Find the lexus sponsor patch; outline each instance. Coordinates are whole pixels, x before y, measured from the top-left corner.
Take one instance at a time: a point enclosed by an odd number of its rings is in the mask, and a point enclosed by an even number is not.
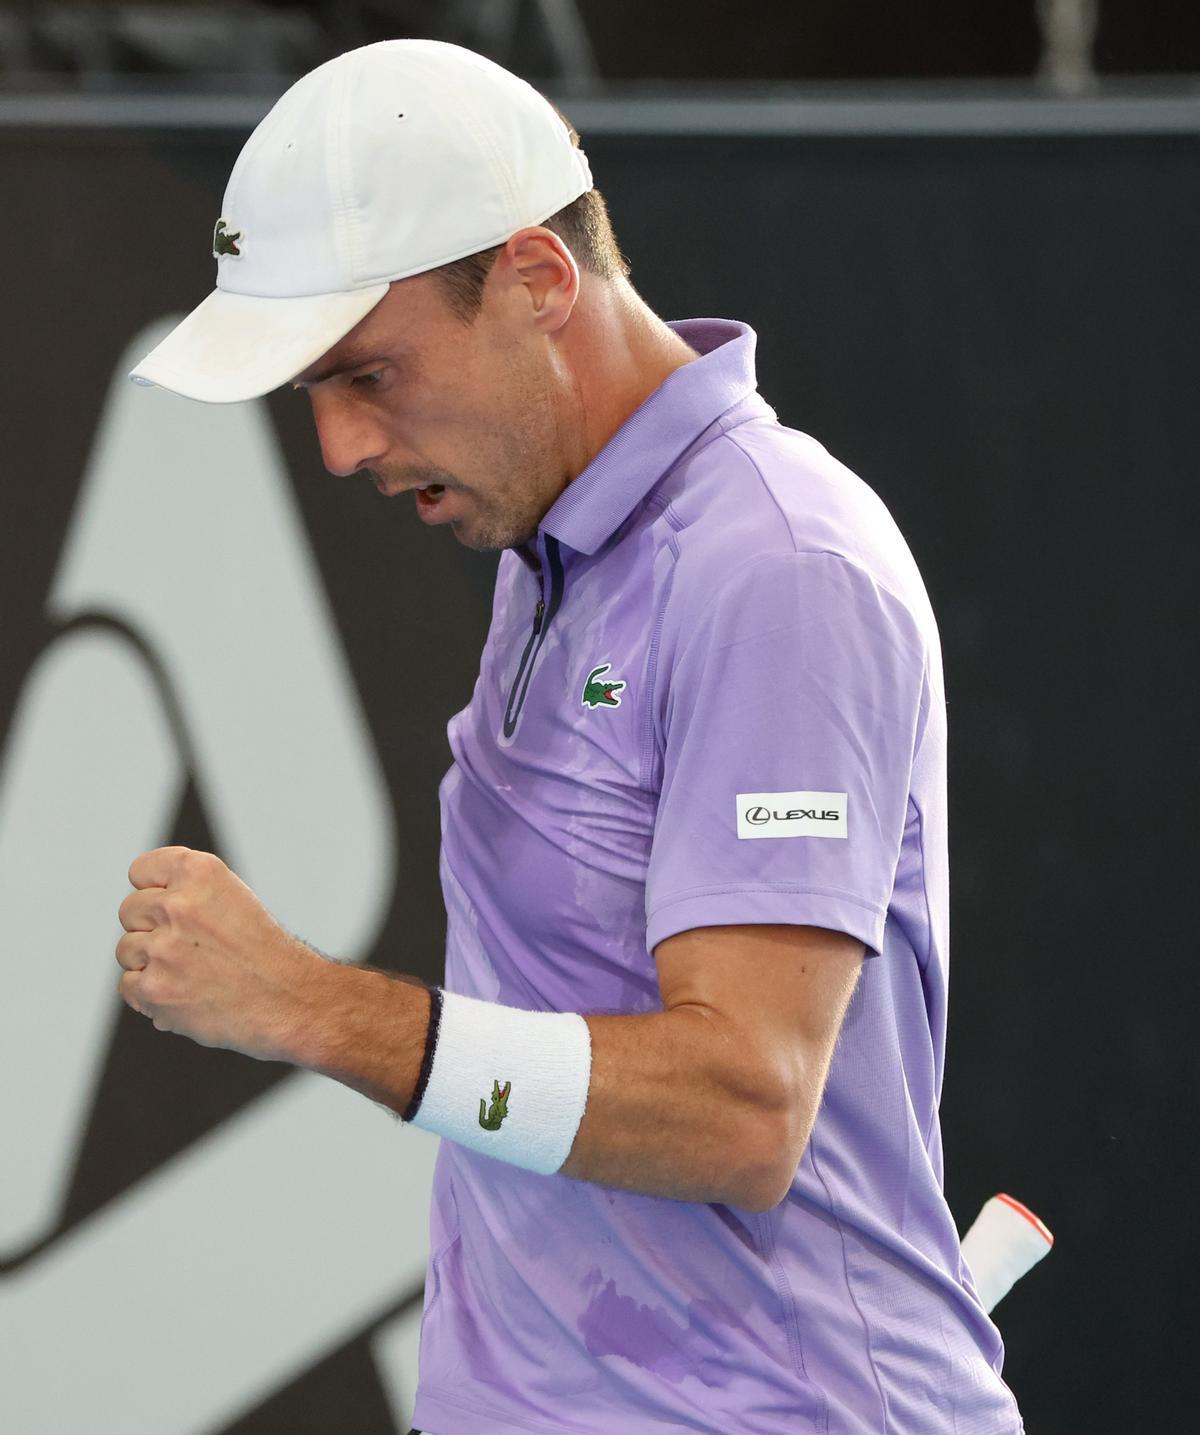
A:
[[[838,792],[792,791],[788,792],[743,793],[737,795],[737,838],[786,837],[847,838],[847,794]]]

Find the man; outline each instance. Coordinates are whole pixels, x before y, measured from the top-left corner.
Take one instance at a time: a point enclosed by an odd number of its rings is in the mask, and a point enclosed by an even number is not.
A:
[[[212,402],[253,397],[289,380],[309,398],[328,469],[369,475],[389,497],[414,489],[419,516],[500,557],[492,619],[472,700],[447,726],[454,760],[440,787],[448,934],[444,987],[332,962],[283,931],[217,857],[170,847],[136,858],[122,916],[120,994],[160,1029],[326,1073],[442,1137],[434,1186],[415,1423],[437,1435],[527,1432],[1020,1432],[1020,1414],[1000,1375],[1004,1348],[975,1291],[943,1193],[939,1128],[948,954],[944,696],[937,626],[912,555],[879,498],[810,437],[782,426],[755,388],[752,331],[731,320],[660,321],[633,290],[576,135],[535,91],[475,54],[433,42],[394,41],[345,54],[297,82],[255,132],[234,168],[214,236],[219,288],[135,370],[134,377]]]

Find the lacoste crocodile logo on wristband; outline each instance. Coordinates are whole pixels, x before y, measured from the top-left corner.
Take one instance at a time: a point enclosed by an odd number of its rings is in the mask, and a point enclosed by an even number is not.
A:
[[[501,1089],[498,1082],[494,1080],[491,1107],[485,1112],[485,1100],[480,1098],[479,1124],[483,1129],[497,1131],[507,1114],[507,1101],[511,1087],[511,1080]]]
[[[597,681],[599,675],[610,669],[611,663],[605,662],[593,669],[586,680],[582,695],[581,704],[593,709],[598,706],[619,706],[621,701],[617,693],[626,686],[625,681]]]

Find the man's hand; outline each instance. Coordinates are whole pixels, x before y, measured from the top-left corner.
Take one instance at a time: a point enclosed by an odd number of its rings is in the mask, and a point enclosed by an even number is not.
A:
[[[217,856],[183,847],[164,847],[141,854],[131,865],[128,878],[135,889],[120,905],[118,916],[125,931],[115,950],[124,972],[119,981],[119,994],[133,1009],[152,1018],[155,1029],[187,1036],[203,1046],[229,1048],[260,1060],[289,1060],[295,1033],[303,1020],[309,988],[325,959],[279,926],[254,894]]]

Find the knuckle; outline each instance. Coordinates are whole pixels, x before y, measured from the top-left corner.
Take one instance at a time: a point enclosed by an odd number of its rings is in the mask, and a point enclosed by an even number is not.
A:
[[[145,965],[144,943],[132,934],[126,934],[118,942],[116,946],[116,956],[119,963],[126,971],[131,972],[141,970]]]
[[[192,905],[188,897],[180,892],[167,892],[160,900],[161,920],[162,925],[176,927],[186,924],[191,915]]]
[[[205,880],[211,883],[225,865],[220,858],[213,853],[205,851],[197,851],[192,853],[192,869],[196,878]]]
[[[209,870],[214,859],[213,854],[206,851],[188,848],[179,848],[178,867],[185,876],[192,877],[201,876]]]
[[[152,893],[146,893],[145,910],[155,925],[167,925],[175,918],[181,907],[186,905],[186,899],[181,889],[173,887],[164,889],[155,889]]]

